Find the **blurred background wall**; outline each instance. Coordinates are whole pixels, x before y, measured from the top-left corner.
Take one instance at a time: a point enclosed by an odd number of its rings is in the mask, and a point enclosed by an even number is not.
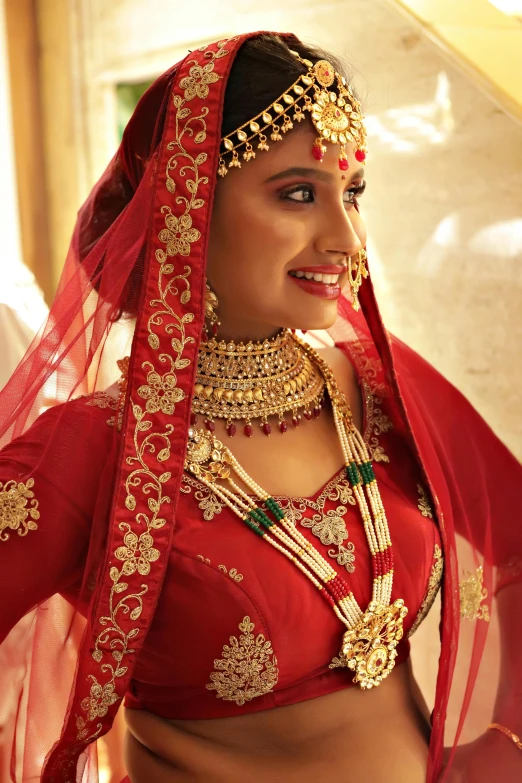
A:
[[[151,80],[194,47],[249,29],[289,30],[346,58],[365,107],[369,134],[368,189],[361,206],[369,231],[369,259],[386,326],[426,357],[465,393],[519,458],[522,447],[522,0],[284,0],[266,0],[262,5],[251,0],[32,0],[2,0],[0,63],[0,144],[3,248],[0,260],[0,319],[2,296],[11,309],[7,326],[0,325],[0,358],[12,347],[9,361],[2,359],[5,383],[13,357],[20,354],[46,309],[40,291],[49,303],[60,274],[78,207],[116,149],[121,132],[139,96]],[[414,638],[424,653],[416,658],[416,670],[430,701],[438,652],[436,643],[426,643],[427,634],[436,634],[436,610]],[[16,342],[18,324],[24,337]]]

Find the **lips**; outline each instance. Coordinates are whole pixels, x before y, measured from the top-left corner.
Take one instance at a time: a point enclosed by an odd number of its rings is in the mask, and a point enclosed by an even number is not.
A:
[[[290,271],[288,275],[293,282],[306,292],[324,299],[337,299],[340,295],[341,291],[341,287],[339,283],[339,278],[346,270],[345,265],[322,265],[320,266],[309,266]]]
[[[289,273],[289,278],[293,283],[304,291],[317,297],[328,300],[333,300],[338,299],[341,293],[341,287],[338,282],[331,284],[304,277],[297,277]],[[338,278],[337,274],[335,277]]]

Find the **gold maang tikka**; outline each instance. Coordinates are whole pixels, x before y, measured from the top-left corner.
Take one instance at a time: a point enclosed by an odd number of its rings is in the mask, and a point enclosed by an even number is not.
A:
[[[349,166],[345,148],[346,143],[355,143],[355,157],[360,163],[366,159],[366,132],[360,104],[343,76],[326,60],[319,60],[315,64],[290,50],[299,62],[307,67],[307,72],[303,74],[282,94],[264,110],[222,139],[218,173],[223,178],[231,167],[242,167],[238,151],[244,147],[242,154],[243,160],[247,162],[257,156],[252,143],[257,142],[257,150],[266,152],[269,148],[267,132],[273,142],[282,141],[283,135],[294,127],[293,122],[301,122],[308,112],[318,135],[312,147],[312,155],[322,163],[326,150],[325,142],[340,145],[339,168],[345,172]],[[231,155],[227,168],[226,158]]]

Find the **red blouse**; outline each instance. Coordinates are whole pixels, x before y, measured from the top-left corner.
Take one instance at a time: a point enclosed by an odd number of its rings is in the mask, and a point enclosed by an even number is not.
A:
[[[131,708],[142,708],[169,719],[209,719],[266,710],[320,696],[352,685],[352,673],[345,668],[328,668],[339,652],[344,627],[310,581],[288,560],[253,534],[209,489],[190,476],[185,476],[178,507],[179,511],[165,583],[124,705]],[[408,632],[419,623],[434,599],[442,569],[440,538],[414,465],[382,408],[368,416],[368,401],[365,428],[367,438],[383,461],[374,464],[394,546],[396,566],[392,599],[403,598],[409,611],[405,621],[405,637],[399,646],[397,664],[409,657]],[[311,498],[276,498],[307,538],[345,578],[362,608],[370,602],[372,579],[370,557],[359,509],[342,470]]]
[[[352,673],[345,668],[328,668],[339,651],[344,627],[307,578],[289,561],[257,537],[203,485],[185,475],[167,573],[154,618],[136,666],[125,706],[145,709],[169,719],[214,718],[270,709],[326,694],[351,685]],[[91,529],[96,482],[115,474],[117,431],[107,423],[111,414],[103,394],[94,399],[79,399],[45,412],[26,434],[9,445],[0,456],[0,506],[9,511],[11,501],[19,504],[0,546],[10,556],[3,559],[0,587],[11,599],[0,615],[0,642],[24,612],[58,591],[85,611],[104,537]],[[406,634],[420,622],[434,598],[442,570],[441,541],[419,481],[417,466],[379,401],[367,394],[364,435],[376,461],[374,465],[394,545],[396,567],[392,599],[403,598],[409,611],[404,623]],[[347,580],[362,608],[369,603],[372,579],[369,553],[358,508],[342,470],[311,498],[277,498],[302,532]],[[406,637],[399,645],[397,663],[410,654]],[[47,440],[59,417],[63,438]],[[32,520],[28,510],[36,502],[39,518]],[[57,485],[55,476],[68,477],[67,487]],[[22,537],[29,520],[36,523]]]

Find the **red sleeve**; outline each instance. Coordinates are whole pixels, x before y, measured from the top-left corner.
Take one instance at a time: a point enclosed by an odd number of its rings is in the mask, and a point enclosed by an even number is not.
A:
[[[82,583],[93,517],[101,475],[113,446],[116,430],[107,424],[109,411],[87,405],[83,398],[50,409],[40,416],[26,433],[12,442],[0,452],[0,593],[2,597],[0,613],[0,643],[21,617],[36,605],[56,593],[74,594]]]

